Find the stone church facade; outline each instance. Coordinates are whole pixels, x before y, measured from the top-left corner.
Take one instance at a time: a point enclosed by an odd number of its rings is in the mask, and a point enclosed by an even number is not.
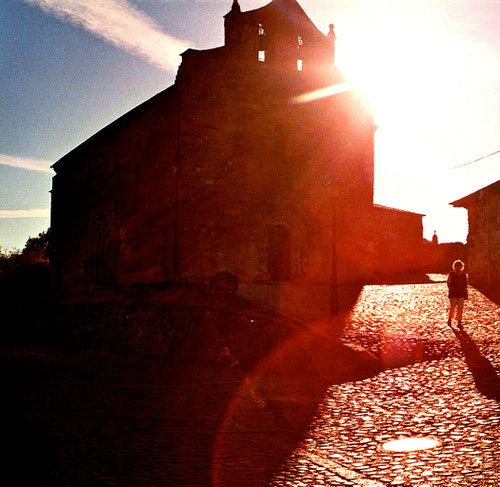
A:
[[[261,8],[243,13],[236,0],[224,20],[225,45],[208,51],[190,49],[183,53],[175,84],[110,124],[54,164],[51,224],[54,240],[53,268],[60,296],[88,293],[97,288],[161,282],[206,282],[220,271],[228,271],[239,279],[241,294],[268,303],[287,293],[297,306],[326,311],[332,282],[346,285],[371,281],[376,274],[391,270],[408,270],[414,263],[422,242],[422,215],[373,206],[375,126],[369,109],[353,90],[305,103],[295,102],[297,96],[343,82],[343,77],[334,64],[335,36],[332,27],[326,36],[318,30],[295,0],[275,0]],[[318,302],[304,302],[316,295]]]

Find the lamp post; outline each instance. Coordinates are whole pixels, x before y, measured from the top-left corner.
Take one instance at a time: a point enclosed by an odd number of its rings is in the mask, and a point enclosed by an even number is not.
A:
[[[340,192],[340,187],[331,180],[328,183],[328,185],[331,203],[331,223],[332,227],[331,246],[331,266],[330,299],[330,317],[333,318],[339,313],[339,297],[338,280],[337,257],[337,218],[338,200]]]

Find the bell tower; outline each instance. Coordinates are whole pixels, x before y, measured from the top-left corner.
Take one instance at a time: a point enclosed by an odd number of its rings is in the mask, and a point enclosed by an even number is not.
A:
[[[233,3],[231,9],[224,17],[225,42],[225,46],[230,47],[236,46],[241,37],[241,22],[242,18],[240,4],[239,6],[238,0],[233,0]]]
[[[230,11],[224,16],[225,38],[225,48],[236,54],[242,60],[255,63],[259,62],[267,66],[289,71],[303,71],[308,72],[333,66],[335,47],[335,35],[332,23],[327,35],[319,31],[296,0],[273,0],[263,7],[248,11],[242,12],[238,0],[233,0]]]

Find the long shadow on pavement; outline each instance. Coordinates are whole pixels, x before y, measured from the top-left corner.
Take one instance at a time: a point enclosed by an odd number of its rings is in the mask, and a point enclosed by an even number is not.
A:
[[[376,374],[378,362],[368,354],[345,347],[323,334],[317,329],[312,329],[297,336],[272,353],[247,376],[232,400],[216,436],[212,469],[214,487],[245,486],[260,486],[269,485],[298,445],[305,439],[319,404],[323,401],[328,387],[335,383],[361,379]]]
[[[8,485],[83,485],[174,486],[255,487],[268,485],[305,436],[328,387],[332,384],[366,377],[378,372],[373,358],[343,346],[316,327],[295,336],[275,349],[260,363],[243,375],[226,374],[227,368],[196,367],[192,370],[168,366],[162,358],[151,358],[102,352],[48,349],[0,349],[0,360],[4,399],[3,410],[8,430],[3,437],[10,450],[7,470],[16,481]],[[246,347],[256,346],[251,341]]]
[[[468,369],[472,374],[478,391],[484,396],[496,400],[500,400],[500,378],[492,364],[481,352],[479,348],[472,338],[465,331],[461,330],[453,329],[455,335],[459,341]]]

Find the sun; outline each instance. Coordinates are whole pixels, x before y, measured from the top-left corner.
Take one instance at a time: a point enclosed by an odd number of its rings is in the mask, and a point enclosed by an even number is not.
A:
[[[478,58],[470,53],[470,46],[456,26],[450,26],[445,14],[437,9],[438,5],[425,2],[420,4],[401,2],[375,2],[379,7],[383,4],[386,8],[371,8],[367,1],[362,14],[346,16],[346,25],[337,27],[336,65],[344,74],[348,81],[362,91],[371,105],[377,130],[375,137],[375,155],[376,194],[390,194],[390,204],[401,208],[421,211],[423,198],[438,196],[426,190],[424,180],[433,181],[445,178],[449,168],[460,163],[464,159],[463,144],[457,144],[457,133],[463,133],[476,117],[475,108],[481,101],[478,79],[483,75],[477,65],[466,64],[465,59]],[[478,130],[471,127],[469,135]]]
[[[457,76],[462,70],[460,66],[460,57],[454,45],[455,40],[433,17],[433,11],[418,14],[394,6],[372,16],[366,14],[358,18],[355,25],[347,32],[344,39],[340,36],[337,46],[337,65],[349,80],[367,94],[372,105],[376,121],[379,125],[404,121],[409,129],[453,119],[456,106],[455,102],[460,86]]]
[[[449,203],[491,183],[500,173],[500,166],[490,157],[477,164],[468,163],[498,150],[499,62],[496,31],[491,21],[491,8],[478,2],[439,2],[435,0],[373,0],[362,2],[322,2],[304,0],[314,22],[325,33],[330,22],[335,23],[336,43],[336,65],[344,74],[347,80],[344,87],[354,87],[364,93],[362,98],[369,101],[377,128],[375,135],[375,173],[374,198],[377,203],[429,215],[428,221],[435,217],[427,232],[436,229],[445,242],[458,237],[448,229],[460,227],[463,234],[467,233],[466,216],[460,214],[461,222],[452,222]],[[304,102],[323,93],[312,93],[297,101]],[[338,86],[322,95],[327,96],[342,88]],[[455,216],[460,209],[452,209]]]

